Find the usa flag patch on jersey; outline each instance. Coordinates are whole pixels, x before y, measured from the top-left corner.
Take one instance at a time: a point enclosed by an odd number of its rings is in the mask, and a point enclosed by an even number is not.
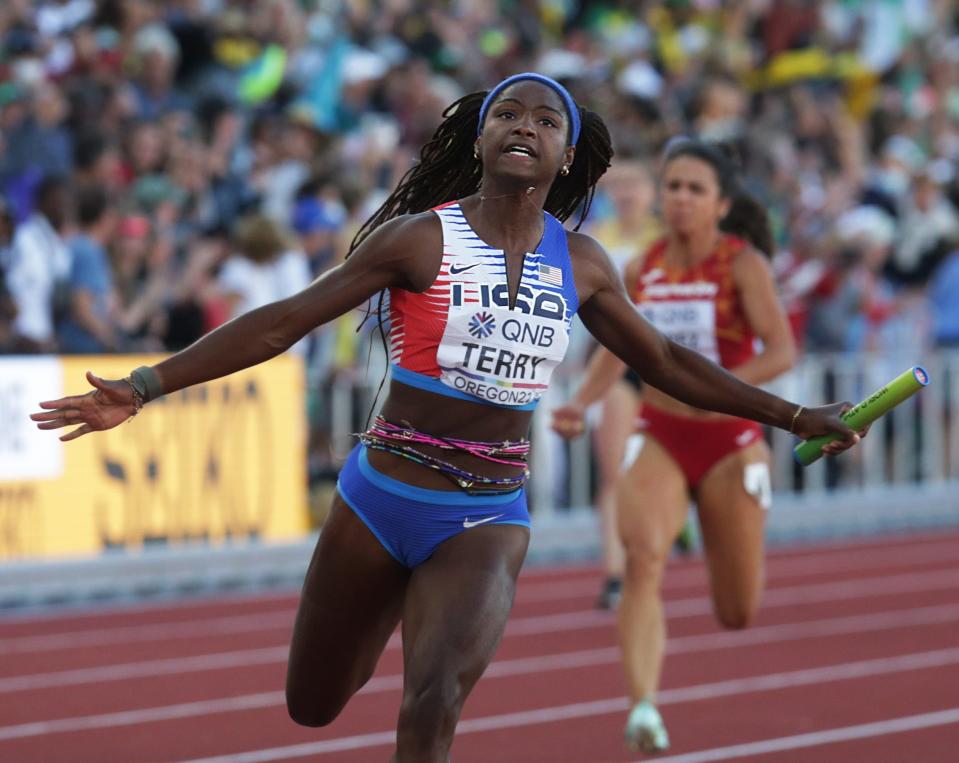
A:
[[[539,280],[558,287],[562,287],[563,283],[562,278],[562,268],[544,264],[539,264],[538,269],[538,276]]]

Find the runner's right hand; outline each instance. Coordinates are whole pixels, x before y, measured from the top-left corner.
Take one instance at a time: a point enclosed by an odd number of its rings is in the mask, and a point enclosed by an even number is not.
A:
[[[553,418],[551,425],[553,430],[566,439],[571,439],[583,433],[585,429],[585,407],[579,404],[571,402],[552,411]]]
[[[133,391],[129,384],[121,380],[105,380],[87,371],[86,378],[95,389],[85,394],[41,402],[40,407],[46,409],[42,412],[31,414],[30,418],[38,424],[38,429],[55,429],[77,424],[82,425],[59,438],[63,441],[69,441],[93,431],[110,429],[129,419],[136,411],[134,404]]]

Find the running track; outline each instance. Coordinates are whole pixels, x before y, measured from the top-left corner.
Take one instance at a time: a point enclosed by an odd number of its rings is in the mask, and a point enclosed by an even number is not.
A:
[[[759,621],[746,632],[721,632],[712,621],[704,572],[700,561],[676,561],[668,572],[665,591],[670,631],[669,652],[660,703],[675,745],[661,763],[733,760],[847,762],[955,761],[959,753],[959,532],[771,552],[768,563],[768,589]],[[375,676],[329,729],[300,729],[288,721],[283,704],[284,661],[295,604],[294,596],[275,594],[97,611],[0,616],[0,761],[11,763],[124,763],[304,761],[387,761],[392,751],[392,729],[400,697],[400,654],[394,637]],[[626,708],[625,687],[618,665],[613,616],[592,609],[600,574],[594,567],[533,568],[524,572],[511,621],[495,660],[466,705],[452,753],[456,763],[494,761],[588,763],[639,760],[623,749],[620,736]]]

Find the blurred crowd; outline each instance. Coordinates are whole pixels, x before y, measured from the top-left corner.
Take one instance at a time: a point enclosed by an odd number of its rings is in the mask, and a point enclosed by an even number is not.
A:
[[[618,261],[625,261],[655,236],[655,177],[658,155],[671,135],[695,135],[734,146],[749,190],[770,209],[779,248],[774,265],[797,338],[807,351],[845,352],[959,344],[959,15],[950,0],[452,0],[5,0],[0,6],[0,353],[174,351],[238,313],[295,292],[344,256],[353,235],[412,163],[449,102],[518,71],[537,70],[564,82],[580,102],[604,115],[618,152],[587,225]],[[361,364],[366,338],[359,314],[319,331],[299,344],[314,387]]]

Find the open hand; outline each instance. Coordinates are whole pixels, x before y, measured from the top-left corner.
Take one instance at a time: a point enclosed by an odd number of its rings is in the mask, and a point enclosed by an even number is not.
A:
[[[571,439],[582,434],[585,429],[585,408],[577,403],[569,403],[552,411],[552,429],[566,439]]]
[[[804,409],[797,418],[794,433],[803,440],[822,435],[833,434],[841,435],[840,439],[827,443],[822,449],[822,454],[834,456],[857,444],[868,433],[868,427],[858,432],[854,430],[842,421],[841,415],[853,407],[848,401],[814,408]]]
[[[65,397],[57,400],[40,402],[40,407],[48,410],[31,414],[30,418],[38,423],[38,429],[55,429],[77,424],[82,425],[61,437],[61,441],[69,441],[91,432],[110,429],[124,422],[136,413],[134,402],[133,391],[129,384],[121,380],[104,380],[87,371],[86,378],[95,389],[83,395]]]

